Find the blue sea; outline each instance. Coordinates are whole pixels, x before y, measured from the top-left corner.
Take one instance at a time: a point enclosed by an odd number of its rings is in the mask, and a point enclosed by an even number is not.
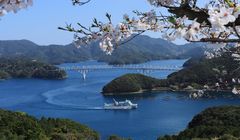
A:
[[[115,78],[127,73],[137,73],[138,71],[120,69],[110,70],[90,71],[87,75],[87,79],[83,80],[81,73],[74,71],[68,71],[68,79],[64,80],[49,80],[27,79],[14,79],[0,82],[0,108],[9,110],[26,112],[39,118],[43,116],[48,117],[54,117],[67,118],[84,124],[98,131],[101,135],[102,139],[106,139],[108,136],[113,134],[125,137],[130,137],[136,140],[155,140],[160,136],[168,134],[176,134],[183,130],[187,127],[189,121],[198,113],[209,107],[224,105],[240,105],[240,99],[236,98],[228,98],[220,97],[212,99],[202,99],[194,100],[188,98],[188,94],[183,92],[164,92],[146,93],[139,95],[131,95],[118,97],[114,97],[118,101],[129,99],[138,104],[139,108],[135,110],[102,110],[100,109],[105,102],[111,103],[113,97],[106,97],[102,96],[101,91],[103,86]],[[167,66],[182,66],[186,60],[165,60],[161,61],[152,61],[141,65],[146,66],[150,65]],[[79,63],[59,65],[62,67],[100,65],[107,65],[107,64],[94,61],[87,61]],[[147,75],[159,78],[165,78],[174,71],[162,71],[153,71],[147,74]]]

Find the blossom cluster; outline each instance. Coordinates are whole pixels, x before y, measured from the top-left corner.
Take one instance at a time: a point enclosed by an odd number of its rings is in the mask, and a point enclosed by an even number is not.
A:
[[[83,45],[87,45],[93,41],[99,41],[100,48],[105,52],[108,54],[110,54],[113,52],[114,48],[114,46],[118,46],[121,44],[117,44],[120,42],[127,39],[128,38],[132,35],[132,31],[130,29],[129,25],[125,23],[120,23],[115,26],[112,24],[111,19],[111,15],[107,14],[106,15],[109,21],[106,23],[104,23],[97,21],[95,18],[92,24],[91,28],[87,28],[78,23],[78,25],[80,28],[81,29],[76,29],[69,25],[68,24],[66,28],[58,28],[61,29],[76,33],[74,35],[74,42],[77,47],[79,47]],[[83,34],[86,36],[81,36],[79,35]]]
[[[148,1],[150,4],[158,7],[158,6],[167,5],[167,6],[172,5],[174,4],[174,0],[148,0]]]
[[[76,29],[70,26],[64,29],[75,33],[75,44],[78,46],[89,44],[93,41],[99,41],[100,48],[108,54],[111,54],[114,49],[126,41],[141,33],[148,31],[160,32],[162,35],[162,37],[170,41],[183,38],[184,39],[191,42],[202,41],[209,40],[209,42],[219,41],[220,42],[227,42],[227,40],[232,39],[236,42],[240,42],[240,34],[239,36],[240,27],[239,25],[235,25],[235,23],[238,19],[240,12],[240,5],[229,0],[211,0],[206,7],[199,10],[208,14],[208,18],[203,22],[199,22],[197,17],[194,19],[189,18],[188,16],[183,16],[179,17],[175,15],[164,15],[154,10],[148,12],[144,12],[134,11],[136,15],[135,17],[129,17],[128,15],[124,15],[122,22],[114,26],[111,20],[111,16],[107,13],[107,18],[109,19],[107,23],[100,22],[95,19],[94,20],[91,27],[85,27],[81,25],[80,29]],[[181,1],[167,0],[148,0],[150,4],[157,6],[173,6],[181,3]]]
[[[32,6],[33,2],[33,0],[0,0],[0,16],[4,16],[6,14],[10,12],[14,12],[15,13],[22,9],[24,9],[28,7],[28,6]],[[83,0],[72,0],[72,4],[75,5],[83,5],[91,1],[92,0],[81,1]]]
[[[8,13],[9,12],[13,11],[15,13],[19,11],[21,9],[27,8],[28,6],[32,5],[33,1],[32,3],[32,0],[0,0],[0,16],[2,16]]]

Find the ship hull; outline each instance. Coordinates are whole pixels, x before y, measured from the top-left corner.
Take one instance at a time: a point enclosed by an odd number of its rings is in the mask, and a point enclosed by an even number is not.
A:
[[[126,110],[137,109],[137,105],[131,106],[121,106],[109,105],[105,105],[104,108],[106,110]]]

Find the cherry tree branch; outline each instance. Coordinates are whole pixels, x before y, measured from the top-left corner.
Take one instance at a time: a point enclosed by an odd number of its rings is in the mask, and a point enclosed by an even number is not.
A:
[[[189,40],[189,42],[204,42],[219,43],[239,43],[240,41],[240,39],[227,39],[213,38],[203,38],[198,41],[193,41]]]
[[[233,25],[233,29],[239,39],[240,39],[240,36],[236,28],[235,22]]]
[[[88,0],[84,2],[83,2],[80,0],[72,0],[73,5],[80,5],[81,6],[86,4],[90,2],[92,0]]]
[[[148,30],[144,30],[142,31],[141,31],[137,34],[136,34],[129,38],[125,41],[124,41],[119,44],[117,44],[117,47],[121,46],[131,41],[140,35],[146,32]]]

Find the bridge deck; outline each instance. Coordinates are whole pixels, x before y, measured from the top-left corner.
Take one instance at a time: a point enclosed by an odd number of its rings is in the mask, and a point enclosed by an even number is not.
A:
[[[92,70],[112,70],[110,69],[115,70],[121,69],[132,70],[162,70],[175,71],[183,69],[181,68],[183,67],[175,66],[148,66],[150,65],[146,66],[112,66],[106,65],[100,66],[102,65],[98,65],[94,66],[80,66],[64,67],[60,67],[60,69],[68,71],[75,71]]]

